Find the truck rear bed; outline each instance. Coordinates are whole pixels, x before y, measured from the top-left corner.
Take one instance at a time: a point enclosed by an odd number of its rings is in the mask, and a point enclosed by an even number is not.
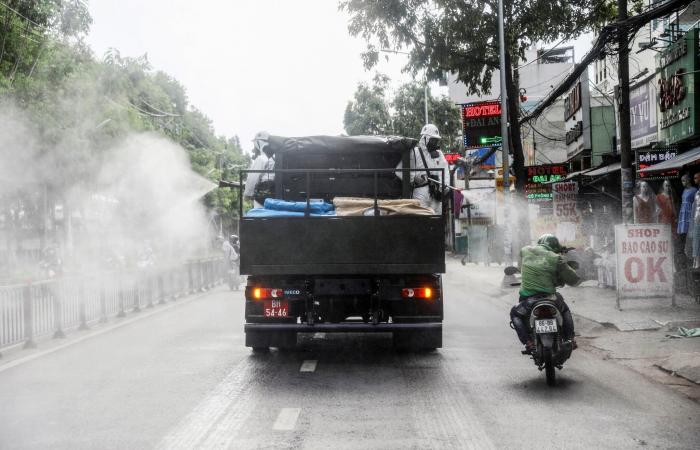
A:
[[[246,275],[268,275],[391,274],[445,273],[444,217],[440,216],[370,216],[240,218],[241,252],[240,271]]]

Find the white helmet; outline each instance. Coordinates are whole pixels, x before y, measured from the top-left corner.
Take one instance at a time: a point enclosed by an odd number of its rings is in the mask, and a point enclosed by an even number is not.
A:
[[[436,138],[440,139],[441,137],[438,129],[435,125],[431,124],[427,124],[422,128],[421,133],[421,137],[426,136],[429,138]]]
[[[258,150],[262,151],[267,144],[268,146],[268,142],[270,135],[267,131],[261,131],[257,133],[256,134],[253,140],[254,145]]]

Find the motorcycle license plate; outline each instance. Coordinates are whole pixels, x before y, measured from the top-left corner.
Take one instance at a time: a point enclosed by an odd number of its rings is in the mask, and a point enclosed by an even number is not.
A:
[[[550,333],[557,332],[557,324],[556,319],[544,319],[540,320],[535,320],[535,329],[536,333]]]
[[[264,301],[264,317],[288,317],[288,311],[289,309],[287,300],[268,299]]]

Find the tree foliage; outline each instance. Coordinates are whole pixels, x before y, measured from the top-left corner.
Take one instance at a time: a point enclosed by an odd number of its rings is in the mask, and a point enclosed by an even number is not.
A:
[[[467,87],[469,94],[489,93],[493,73],[499,64],[497,0],[342,0],[339,7],[351,13],[349,29],[352,35],[364,37],[368,46],[363,56],[365,64],[369,69],[377,64],[380,49],[407,49],[411,52],[408,68],[414,71],[426,70],[429,79],[438,80],[446,72],[454,72]],[[614,2],[595,0],[504,0],[504,9],[506,41],[512,64],[517,65],[522,59],[527,48],[536,42],[549,42],[559,39],[572,39],[599,26],[613,17],[615,12]]]
[[[417,82],[406,83],[398,88],[391,98],[388,91],[388,80],[385,76],[376,75],[372,84],[360,83],[351,101],[347,105],[344,118],[345,131],[350,135],[373,135],[378,134],[417,137],[425,124],[424,105],[424,86]],[[459,109],[448,99],[444,97],[437,98],[432,96],[428,89],[428,113],[430,122],[438,127],[443,137],[442,144],[445,150],[453,150],[461,145],[459,138],[461,126]]]
[[[498,0],[342,0],[339,7],[351,14],[349,29],[351,34],[364,38],[367,45],[363,58],[366,68],[375,67],[381,49],[405,49],[409,51],[408,70],[414,73],[424,70],[428,79],[437,80],[446,72],[455,73],[458,79],[466,85],[467,94],[489,94],[493,72],[499,67]],[[517,78],[512,71],[523,59],[527,48],[538,42],[550,42],[560,39],[572,39],[587,31],[595,29],[613,18],[615,13],[615,2],[608,0],[504,0],[506,71],[510,123],[518,123],[519,111]],[[519,127],[511,127],[510,133],[517,189],[523,190],[525,180],[524,159]]]
[[[41,158],[51,161],[52,170],[44,174],[41,181],[46,184],[54,200],[65,205],[70,202],[68,194],[76,185],[94,183],[96,163],[111,145],[133,132],[151,131],[166,136],[187,150],[193,170],[211,180],[232,176],[235,168],[249,163],[237,139],[217,135],[209,118],[189,102],[185,88],[173,77],[153,69],[146,56],[134,58],[123,56],[113,48],[101,58],[95,56],[83,40],[92,21],[85,2],[78,0],[3,0],[0,4],[0,101],[10,101],[32,124]],[[231,221],[237,213],[235,189],[216,189],[205,196],[204,204],[214,213]],[[7,213],[10,203],[12,211],[24,210],[24,217],[35,217],[27,213],[37,209],[33,202],[40,201],[29,191],[15,192],[12,199],[0,199],[0,216]],[[23,223],[24,228],[41,228],[41,219],[35,223]]]
[[[418,136],[425,122],[424,110],[425,106],[425,94],[424,87],[421,83],[413,82],[400,86],[391,101],[392,121],[392,128],[393,134],[412,137]],[[428,120],[437,126],[441,134],[443,149],[451,151],[460,147],[461,124],[460,111],[449,99],[443,96],[434,98],[428,88]]]
[[[380,135],[391,134],[391,120],[387,103],[387,88],[388,78],[381,75],[376,75],[372,84],[362,83],[359,84],[354,95],[353,100],[349,101],[344,114],[344,124],[346,132],[350,135]]]

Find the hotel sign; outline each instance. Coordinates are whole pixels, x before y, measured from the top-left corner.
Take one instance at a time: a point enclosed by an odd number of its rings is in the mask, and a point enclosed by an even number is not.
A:
[[[464,148],[474,148],[500,146],[502,141],[501,134],[501,109],[499,101],[496,100],[492,101],[476,102],[461,105],[462,115]]]

